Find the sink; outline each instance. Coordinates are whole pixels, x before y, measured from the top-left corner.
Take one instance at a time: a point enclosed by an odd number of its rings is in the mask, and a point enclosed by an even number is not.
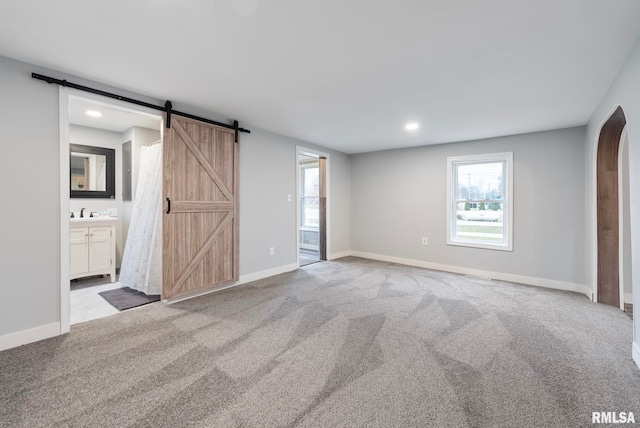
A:
[[[117,222],[118,217],[86,217],[82,218],[77,217],[73,218],[69,218],[72,227],[74,226],[79,227],[93,225],[95,226],[100,225],[110,225]]]

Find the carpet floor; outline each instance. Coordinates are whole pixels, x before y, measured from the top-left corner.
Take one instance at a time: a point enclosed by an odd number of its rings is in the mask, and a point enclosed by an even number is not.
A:
[[[0,352],[0,427],[293,427],[574,427],[591,426],[592,411],[633,412],[640,419],[640,372],[631,359],[632,320],[617,308],[592,303],[581,295],[349,257],[323,263],[173,305],[154,303],[110,317],[73,326],[71,334]]]

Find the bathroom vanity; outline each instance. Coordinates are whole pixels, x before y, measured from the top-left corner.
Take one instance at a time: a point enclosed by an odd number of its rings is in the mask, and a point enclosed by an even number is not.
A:
[[[109,275],[112,283],[116,281],[116,217],[99,217],[95,218],[70,218],[70,279],[99,275]]]

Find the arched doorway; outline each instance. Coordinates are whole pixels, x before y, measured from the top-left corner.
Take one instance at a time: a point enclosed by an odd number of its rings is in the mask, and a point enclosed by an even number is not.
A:
[[[620,274],[619,233],[620,228],[619,219],[619,149],[622,132],[626,124],[626,119],[622,108],[618,107],[602,127],[598,141],[597,156],[597,302],[620,307]]]

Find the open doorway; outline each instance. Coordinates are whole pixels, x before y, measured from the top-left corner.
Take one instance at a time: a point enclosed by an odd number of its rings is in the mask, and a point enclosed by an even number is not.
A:
[[[614,306],[632,312],[631,301],[631,274],[629,228],[630,224],[629,195],[629,167],[626,124],[626,118],[623,110],[619,105],[601,128],[597,148],[596,170],[597,190],[597,302]]]
[[[298,148],[297,155],[297,204],[298,208],[297,235],[298,262],[300,267],[327,260],[327,192],[327,169],[328,155],[311,150]]]
[[[60,179],[61,211],[61,333],[68,332],[71,325],[117,313],[132,302],[114,294],[122,290],[120,270],[126,255],[125,248],[130,236],[129,228],[138,210],[133,205],[141,200],[138,191],[142,169],[146,169],[149,147],[160,142],[162,138],[162,117],[145,109],[64,88],[60,91],[61,133],[60,152],[61,175]],[[161,183],[162,158],[160,146],[159,169],[159,179]],[[160,194],[157,206],[161,209]],[[130,292],[131,299],[137,293]]]

